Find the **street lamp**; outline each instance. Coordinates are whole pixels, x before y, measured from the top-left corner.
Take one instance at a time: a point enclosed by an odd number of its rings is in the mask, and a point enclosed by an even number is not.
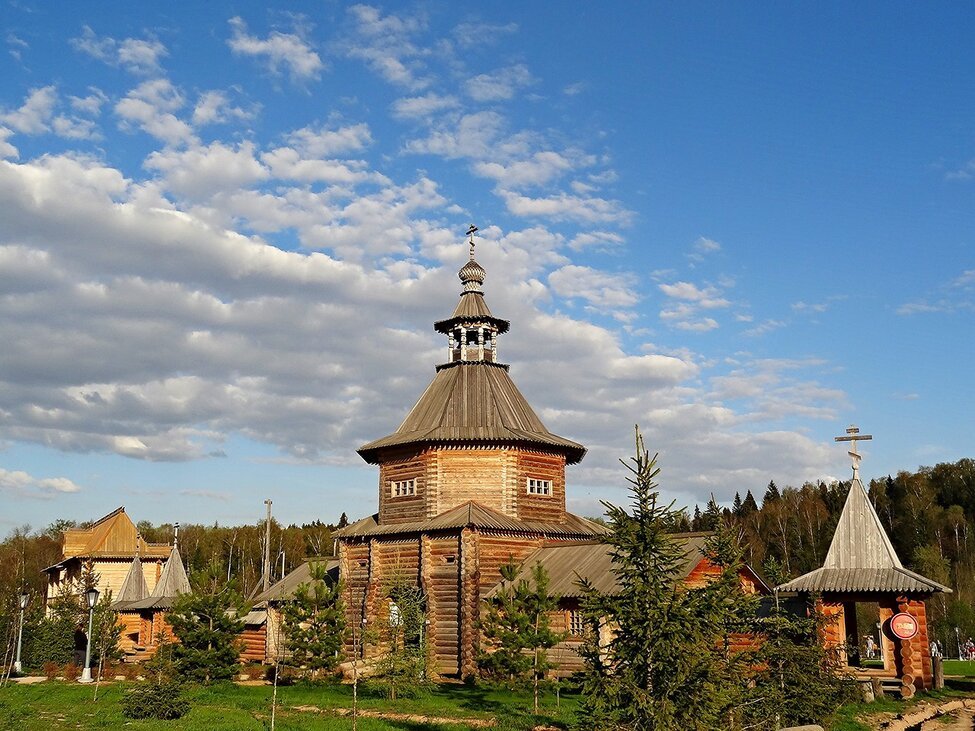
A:
[[[95,587],[85,592],[84,596],[89,609],[89,625],[88,630],[85,663],[83,671],[79,681],[81,683],[89,683],[93,682],[90,665],[91,655],[91,638],[93,626],[93,612],[98,600],[99,592]]]
[[[19,596],[20,618],[18,637],[16,659],[14,666],[14,671],[18,673],[22,672],[21,655],[22,639],[25,610],[29,600],[29,595],[25,592]]]

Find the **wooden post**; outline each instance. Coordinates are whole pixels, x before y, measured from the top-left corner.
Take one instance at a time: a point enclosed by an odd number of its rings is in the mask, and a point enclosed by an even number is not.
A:
[[[267,591],[270,586],[270,539],[271,517],[271,509],[272,501],[269,499],[265,499],[266,511],[265,551],[264,553],[263,582],[263,591]]]

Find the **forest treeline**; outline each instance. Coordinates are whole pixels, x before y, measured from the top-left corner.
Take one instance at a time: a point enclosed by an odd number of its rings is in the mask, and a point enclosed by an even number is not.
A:
[[[901,560],[909,568],[955,589],[953,594],[933,598],[928,608],[938,634],[946,643],[958,626],[964,637],[975,636],[975,476],[975,461],[968,458],[869,481],[869,494]],[[718,515],[731,523],[740,535],[748,563],[772,581],[795,577],[822,565],[851,483],[843,482],[779,488],[774,481],[763,487],[738,492],[731,507],[704,506],[683,514],[674,522],[673,531],[710,530]],[[189,572],[207,570],[234,581],[247,596],[261,582],[265,532],[263,520],[251,525],[235,526],[184,524],[179,529],[179,546]],[[0,545],[0,606],[15,600],[23,585],[35,595],[43,595],[44,577],[40,570],[60,561],[61,533],[65,528],[85,526],[59,519],[43,530],[33,530],[27,526],[12,531]],[[310,557],[331,555],[333,549],[332,530],[347,522],[344,513],[336,523],[317,521],[285,527],[273,520],[271,534],[272,580],[276,580]],[[165,543],[173,541],[173,525],[140,522],[137,527],[148,542]]]

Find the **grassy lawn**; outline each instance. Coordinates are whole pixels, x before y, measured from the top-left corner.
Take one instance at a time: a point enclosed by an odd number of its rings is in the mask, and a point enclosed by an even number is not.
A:
[[[269,727],[272,688],[268,686],[247,686],[223,685],[206,689],[194,687],[188,693],[193,709],[178,721],[133,721],[122,716],[121,700],[125,690],[137,686],[135,682],[115,682],[101,687],[97,702],[93,700],[93,687],[57,681],[49,681],[32,685],[11,685],[0,690],[0,727],[42,731],[64,728],[125,728],[136,730],[174,729],[199,730],[222,729],[231,730],[264,729]],[[457,731],[468,728],[465,719],[498,719],[498,729],[528,729],[541,724],[565,727],[571,720],[578,697],[565,695],[557,709],[553,693],[542,697],[539,717],[531,715],[531,693],[477,686],[439,685],[415,698],[389,701],[372,692],[360,692],[360,708],[367,711],[437,717],[455,722],[429,722],[400,718],[359,718],[358,727],[364,731]],[[276,726],[281,731],[351,729],[351,720],[339,715],[336,709],[351,707],[351,687],[336,685],[279,687]],[[323,711],[298,710],[303,706],[313,706]]]
[[[945,675],[968,677],[975,677],[975,661],[951,660],[943,660]]]

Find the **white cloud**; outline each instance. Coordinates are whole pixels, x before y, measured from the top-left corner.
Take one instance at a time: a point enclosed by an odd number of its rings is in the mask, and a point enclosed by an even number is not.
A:
[[[467,94],[476,101],[485,102],[511,100],[519,90],[536,82],[524,64],[518,64],[487,74],[481,74],[467,80],[464,85]]]
[[[546,197],[532,198],[510,190],[500,189],[499,193],[511,213],[517,216],[550,218],[557,221],[574,221],[586,223],[604,223],[608,222],[624,225],[628,224],[633,214],[616,201],[595,197],[576,196],[565,193],[559,193]]]
[[[682,300],[694,303],[697,307],[708,309],[729,307],[730,301],[720,296],[720,291],[712,286],[701,288],[691,282],[679,281],[671,284],[658,284],[660,291],[670,298]]]
[[[496,142],[505,125],[504,119],[495,112],[484,111],[460,116],[453,124],[439,125],[433,129],[427,139],[413,140],[406,144],[406,152],[438,155],[449,159],[462,158],[485,159],[496,149]]]
[[[316,51],[299,35],[273,31],[263,40],[248,34],[246,25],[242,18],[238,16],[229,20],[232,35],[227,44],[235,55],[239,55],[265,59],[268,68],[273,74],[281,73],[282,68],[286,69],[293,81],[317,80],[325,65]]]
[[[451,33],[451,39],[459,46],[463,48],[484,47],[495,42],[502,37],[516,33],[520,27],[516,23],[496,24],[481,22],[465,22],[457,25]]]
[[[194,147],[180,151],[170,150],[150,153],[144,164],[146,168],[161,173],[165,182],[165,187],[181,196],[199,199],[208,197],[218,192],[238,189],[249,186],[268,177],[268,170],[256,159],[253,143],[245,142],[233,147],[217,142],[204,147]]]
[[[536,153],[526,160],[520,160],[505,164],[497,162],[477,162],[473,167],[473,171],[480,176],[495,180],[507,187],[535,186],[544,184],[575,168],[577,163],[565,156],[553,151],[542,151]]]
[[[783,321],[772,319],[771,318],[763,321],[756,326],[752,328],[745,330],[743,334],[752,337],[757,337],[782,328],[787,324]]]
[[[406,97],[396,100],[392,106],[393,116],[404,119],[420,119],[430,117],[437,113],[454,110],[460,108],[460,102],[453,96],[444,96],[431,92],[424,95],[411,97]]]
[[[597,249],[609,249],[620,246],[624,243],[623,237],[615,232],[605,231],[588,231],[576,235],[569,243],[569,247],[576,251],[580,251],[592,248]]]
[[[305,156],[314,158],[331,157],[350,152],[358,152],[372,144],[372,137],[369,125],[364,122],[335,129],[330,129],[323,126],[317,128],[309,126],[289,133],[286,137],[287,141]]]
[[[200,94],[192,114],[193,123],[198,126],[210,124],[226,123],[232,121],[245,121],[253,118],[255,112],[246,110],[232,104],[226,92],[219,90],[209,90]]]
[[[0,159],[7,158],[15,158],[19,157],[19,152],[17,148],[6,140],[7,138],[13,135],[13,131],[0,125]]]
[[[99,38],[90,26],[83,27],[81,36],[70,41],[75,49],[109,65],[123,68],[132,73],[144,75],[156,74],[160,71],[162,58],[168,55],[168,51],[162,43],[155,39],[143,39],[127,38],[120,41],[110,37]]]
[[[12,471],[0,467],[0,490],[19,497],[52,498],[57,494],[66,494],[80,491],[80,487],[69,479],[64,477],[46,478],[37,478],[23,471]]]
[[[552,272],[547,280],[555,293],[568,299],[580,298],[596,309],[605,310],[625,309],[634,306],[639,300],[636,290],[636,281],[632,274],[613,274],[578,265],[566,265]]]
[[[50,131],[50,121],[57,102],[57,92],[53,85],[32,89],[20,108],[0,114],[0,122],[17,132],[34,135]]]
[[[100,114],[102,105],[108,100],[106,95],[99,89],[95,87],[89,87],[89,94],[84,97],[73,96],[69,95],[68,97],[70,105],[76,112],[89,116],[96,116]]]
[[[345,45],[345,51],[348,56],[362,61],[374,72],[390,83],[415,91],[425,88],[431,84],[422,59],[428,53],[415,45],[409,38],[423,28],[423,23],[418,17],[409,18],[392,15],[383,15],[379,9],[371,6],[360,4],[349,8],[348,12],[353,24],[352,36]]]
[[[147,133],[171,146],[194,142],[196,138],[191,126],[177,117],[174,113],[184,107],[185,101],[180,91],[167,79],[154,79],[143,83],[133,89],[115,105],[115,113],[122,118],[121,128],[128,129],[134,124]]]

